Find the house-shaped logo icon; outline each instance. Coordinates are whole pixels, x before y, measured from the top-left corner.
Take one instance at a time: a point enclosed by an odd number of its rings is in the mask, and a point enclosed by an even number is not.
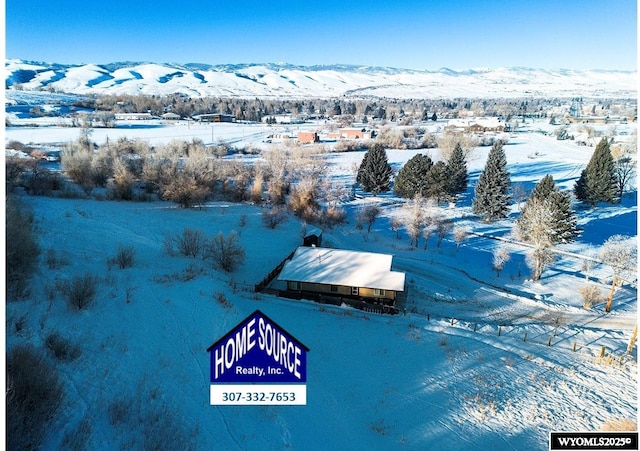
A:
[[[310,350],[260,311],[256,310],[206,350],[210,353],[211,383],[305,383],[307,375],[306,368],[306,353]]]

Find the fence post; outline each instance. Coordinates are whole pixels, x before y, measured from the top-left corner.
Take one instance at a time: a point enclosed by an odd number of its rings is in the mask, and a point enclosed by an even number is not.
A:
[[[455,319],[453,318],[451,318],[451,324],[453,327]]]
[[[477,330],[477,323],[475,323],[474,328],[474,332],[478,331]]]
[[[627,350],[627,354],[631,356],[633,349],[634,345],[637,338],[638,328],[638,324],[636,323]]]
[[[602,346],[601,349],[600,357],[602,358],[606,357],[605,356],[606,349],[605,346]]]
[[[498,336],[501,336],[501,330],[502,326],[500,324],[498,331]]]
[[[547,345],[550,346],[551,346],[552,337],[549,337],[549,339]]]
[[[525,332],[523,340],[525,342],[527,341],[527,337],[528,333],[526,332]]]
[[[573,352],[576,352],[577,341],[576,343],[574,340],[573,347]]]

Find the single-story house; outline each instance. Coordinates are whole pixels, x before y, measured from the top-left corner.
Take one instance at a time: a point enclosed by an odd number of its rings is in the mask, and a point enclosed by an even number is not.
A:
[[[507,130],[507,125],[502,121],[500,119],[491,117],[491,118],[454,119],[448,121],[445,130],[457,132],[464,132],[468,133],[471,132],[475,133],[490,132],[503,132]]]
[[[114,116],[116,121],[117,120],[149,120],[153,118],[151,114],[149,113],[116,113]]]
[[[346,139],[350,140],[367,139],[371,139],[375,137],[375,132],[364,128],[342,128],[337,132],[332,132],[328,134],[328,139]]]
[[[335,296],[356,299],[370,303],[388,306],[394,306],[398,294],[405,291],[405,276],[403,272],[392,271],[392,255],[317,247],[299,247],[290,260],[286,262],[277,279],[286,282],[288,292],[310,293],[318,295]]]
[[[164,120],[180,120],[181,118],[181,116],[175,113],[172,112],[168,112],[164,114],[160,117]]]
[[[194,115],[193,118],[194,120],[202,122],[235,122],[235,118],[232,114],[215,113],[210,114],[204,114]]]
[[[262,116],[261,121],[262,123],[273,124],[301,124],[305,122],[305,118],[301,116],[296,116],[288,114],[274,114],[270,115]]]

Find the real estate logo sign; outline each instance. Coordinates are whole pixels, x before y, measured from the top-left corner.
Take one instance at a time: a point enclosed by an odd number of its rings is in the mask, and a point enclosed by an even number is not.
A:
[[[256,310],[206,350],[210,353],[210,371],[211,377],[210,400],[211,405],[267,405],[271,404],[284,405],[306,405],[306,353],[310,350],[263,313]]]

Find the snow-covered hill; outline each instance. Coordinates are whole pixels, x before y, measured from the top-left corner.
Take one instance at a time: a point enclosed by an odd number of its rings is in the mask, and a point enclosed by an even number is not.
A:
[[[226,65],[188,64],[162,64],[146,62],[123,62],[98,65],[93,64],[64,65],[10,59],[5,62],[6,88],[19,87],[26,90],[48,89],[77,94],[136,94],[159,95],[180,93],[193,97],[209,96],[302,98],[308,97],[365,96],[405,98],[464,97],[478,98],[487,97],[558,96],[563,97],[636,97],[637,71],[586,70],[514,68],[480,69],[459,71],[446,68],[435,71],[348,65],[298,66],[283,63],[273,64],[244,64]]]

